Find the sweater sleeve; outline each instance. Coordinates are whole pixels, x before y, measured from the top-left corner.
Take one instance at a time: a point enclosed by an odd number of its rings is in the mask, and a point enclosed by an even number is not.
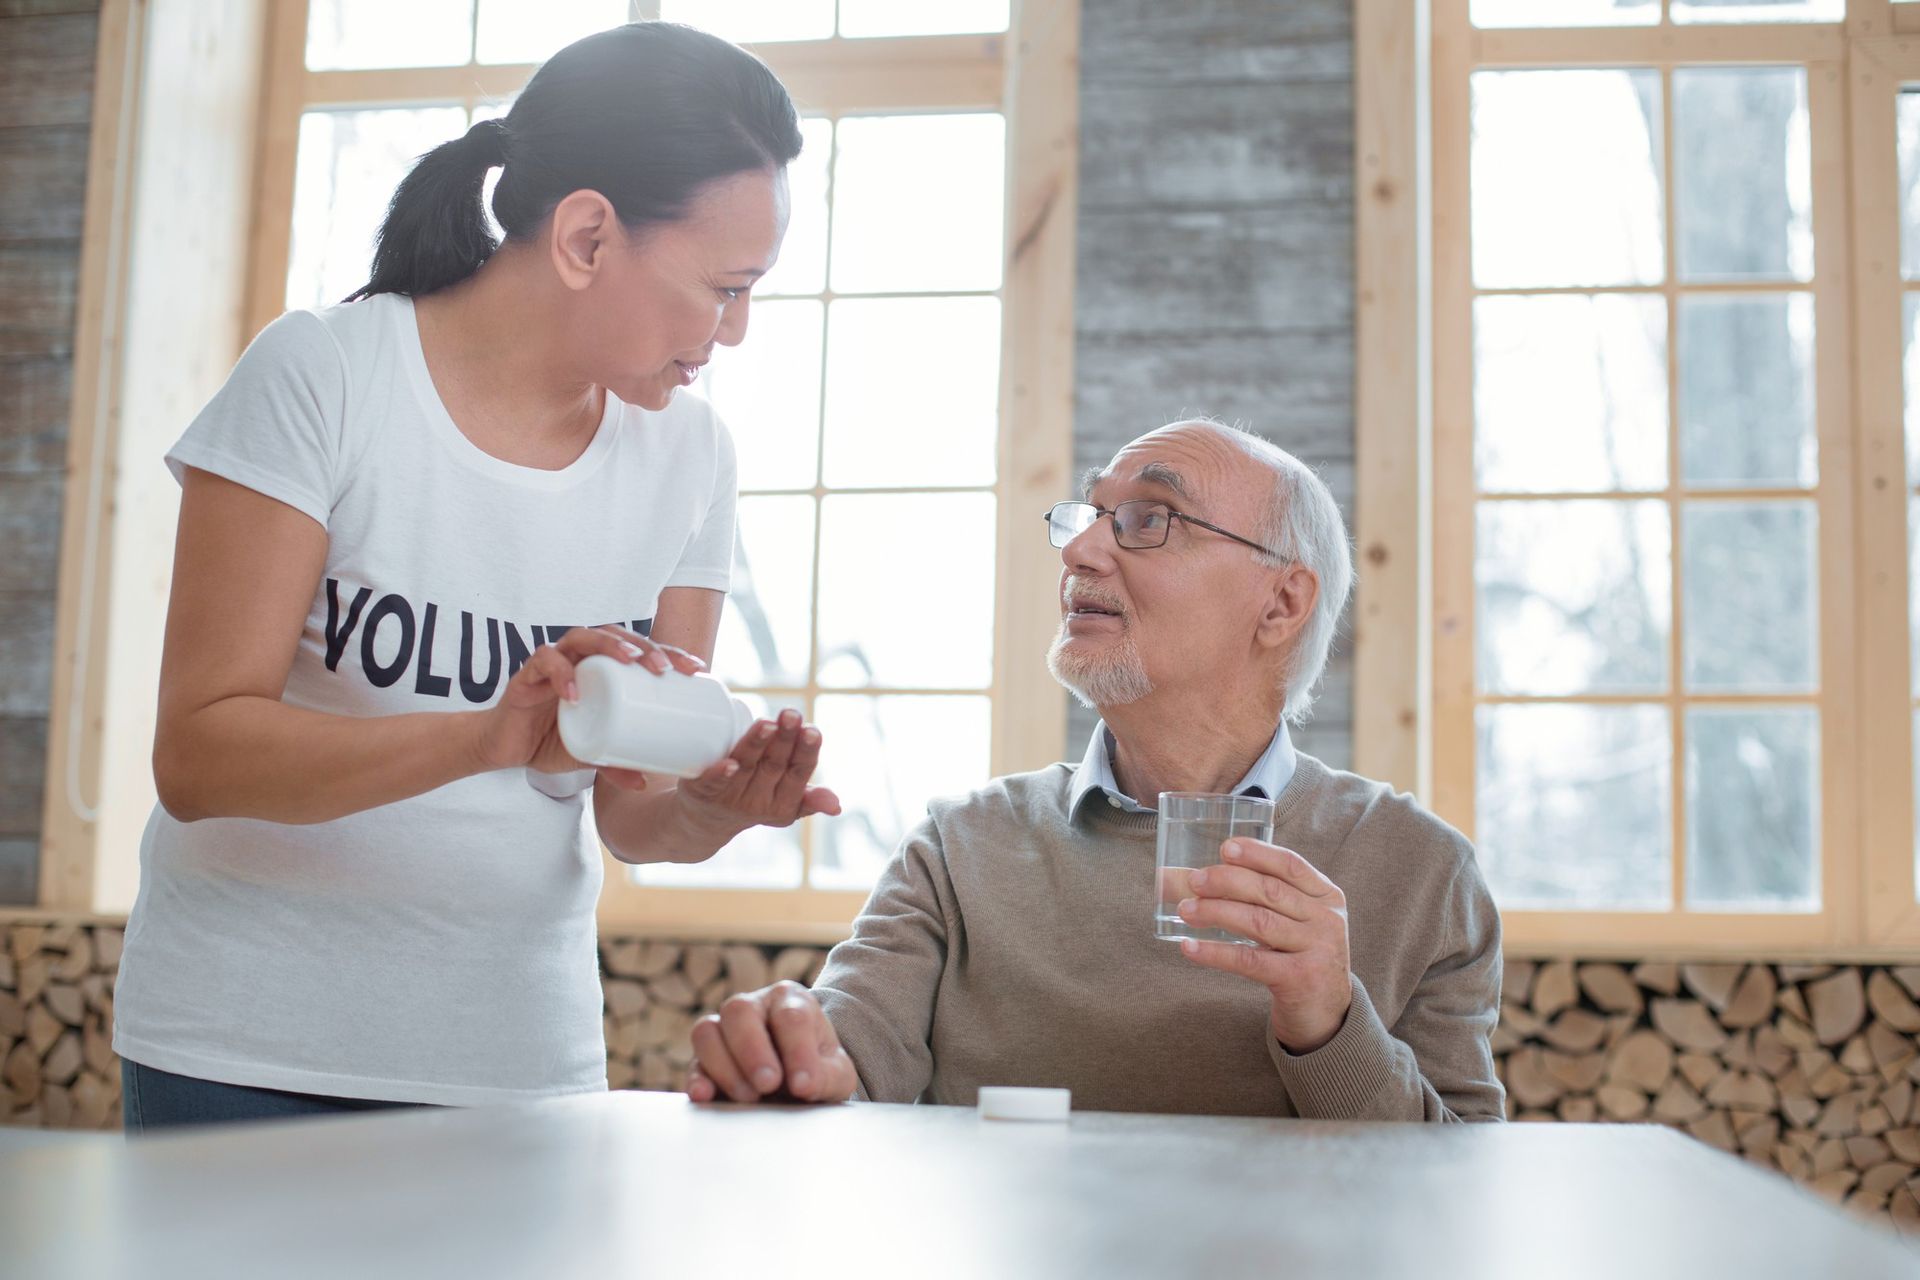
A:
[[[1268,1029],[1267,1042],[1270,1056],[1300,1116],[1318,1118],[1455,1122],[1504,1120],[1504,1090],[1494,1071],[1490,1039],[1498,1017],[1502,964],[1499,917],[1470,854],[1456,872],[1448,893],[1449,924],[1444,952],[1429,966],[1391,1030],[1385,1025],[1359,977],[1350,975],[1352,1002],[1344,1024],[1332,1040],[1309,1054],[1288,1054]]]
[[[929,819],[903,842],[854,925],[853,935],[832,950],[813,989],[861,1078],[861,1096],[874,1102],[916,1102],[930,1084],[934,1064],[930,1041],[935,1005],[951,934],[950,887],[936,829]]]

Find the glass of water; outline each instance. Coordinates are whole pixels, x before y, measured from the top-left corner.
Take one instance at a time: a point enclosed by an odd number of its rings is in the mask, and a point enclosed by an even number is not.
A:
[[[1192,895],[1188,884],[1192,871],[1220,864],[1222,843],[1236,837],[1271,842],[1275,808],[1273,801],[1255,797],[1191,792],[1164,792],[1159,795],[1156,870],[1155,936],[1167,940],[1195,939],[1253,946],[1246,937],[1219,929],[1190,927],[1179,915],[1179,902]]]

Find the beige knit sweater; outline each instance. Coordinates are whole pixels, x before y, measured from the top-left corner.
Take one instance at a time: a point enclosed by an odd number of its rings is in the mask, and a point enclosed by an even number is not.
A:
[[[1069,764],[1002,778],[964,798],[937,801],[885,870],[850,939],[834,949],[815,988],[872,1101],[971,1104],[982,1085],[1065,1086],[1077,1109],[1398,1120],[1501,1120],[1504,1095],[1490,1056],[1501,975],[1500,922],[1466,840],[1407,796],[1302,755],[1276,806],[1275,842],[1298,852],[1341,887],[1349,905],[1352,1009],[1334,1040],[1306,1056],[1288,1055],[1268,1031],[1269,993],[1247,979],[1196,966],[1152,931],[1155,817],[1120,813],[1096,790],[1074,815],[1066,812],[1074,770]]]

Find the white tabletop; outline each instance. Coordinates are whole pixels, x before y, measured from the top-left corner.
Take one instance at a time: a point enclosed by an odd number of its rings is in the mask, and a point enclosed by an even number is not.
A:
[[[678,1096],[624,1092],[501,1109],[388,1114],[0,1151],[0,1274],[9,1277],[571,1276],[1064,1276],[1511,1277],[1870,1277],[1920,1275],[1920,1253],[1771,1175],[1662,1128],[1631,1126],[1405,1126],[1077,1113],[1067,1125],[988,1121],[965,1109],[860,1105],[825,1108],[695,1107]]]

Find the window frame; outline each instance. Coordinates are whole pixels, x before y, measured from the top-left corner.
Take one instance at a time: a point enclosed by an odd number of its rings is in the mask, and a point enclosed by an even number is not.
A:
[[[1363,562],[1379,567],[1357,602],[1356,765],[1418,790],[1438,814],[1472,836],[1475,815],[1476,726],[1474,530],[1478,499],[1473,460],[1473,361],[1469,219],[1470,75],[1478,69],[1654,67],[1668,84],[1673,66],[1804,66],[1812,147],[1816,429],[1822,467],[1811,497],[1819,515],[1820,682],[1813,698],[1753,697],[1745,701],[1816,706],[1820,713],[1819,912],[1737,913],[1686,909],[1684,811],[1673,808],[1674,901],[1667,912],[1504,910],[1507,946],[1514,955],[1908,955],[1920,938],[1920,907],[1915,907],[1911,699],[1869,698],[1872,688],[1907,688],[1906,494],[1899,403],[1899,281],[1859,245],[1899,247],[1892,175],[1863,161],[1892,154],[1892,49],[1902,45],[1900,75],[1920,76],[1920,43],[1887,35],[1920,12],[1881,0],[1851,0],[1845,22],[1670,25],[1664,0],[1660,26],[1481,30],[1470,25],[1466,0],[1356,0],[1357,205],[1360,531]],[[1661,695],[1620,700],[1668,706],[1676,742],[1670,773],[1677,798],[1685,789],[1686,758],[1679,741],[1683,709],[1724,700],[1685,693],[1678,658],[1682,629],[1677,562],[1669,689]],[[1720,292],[1676,280],[1670,251],[1665,281],[1642,292],[1659,297]],[[1686,488],[1672,467],[1665,488],[1651,494],[1678,509]],[[1674,244],[1673,183],[1665,182],[1665,235]],[[1663,94],[1665,133],[1672,133],[1671,96]]]
[[[1905,398],[1920,400],[1920,388],[1902,389],[1903,295],[1920,287],[1902,280],[1897,166],[1872,160],[1896,155],[1896,104],[1902,83],[1920,82],[1920,39],[1867,33],[1851,40],[1850,73],[1854,242],[1862,248],[1855,265],[1855,375],[1859,433],[1859,545],[1862,554],[1860,678],[1863,690],[1898,688],[1900,697],[1863,700],[1860,786],[1864,799],[1861,838],[1866,851],[1866,940],[1889,946],[1920,943],[1920,884],[1916,884],[1913,684],[1909,605],[1909,482],[1903,417]],[[1920,6],[1879,2],[1888,20],[1873,30],[1920,29]],[[1889,246],[1890,253],[1877,254],[1865,246]]]

